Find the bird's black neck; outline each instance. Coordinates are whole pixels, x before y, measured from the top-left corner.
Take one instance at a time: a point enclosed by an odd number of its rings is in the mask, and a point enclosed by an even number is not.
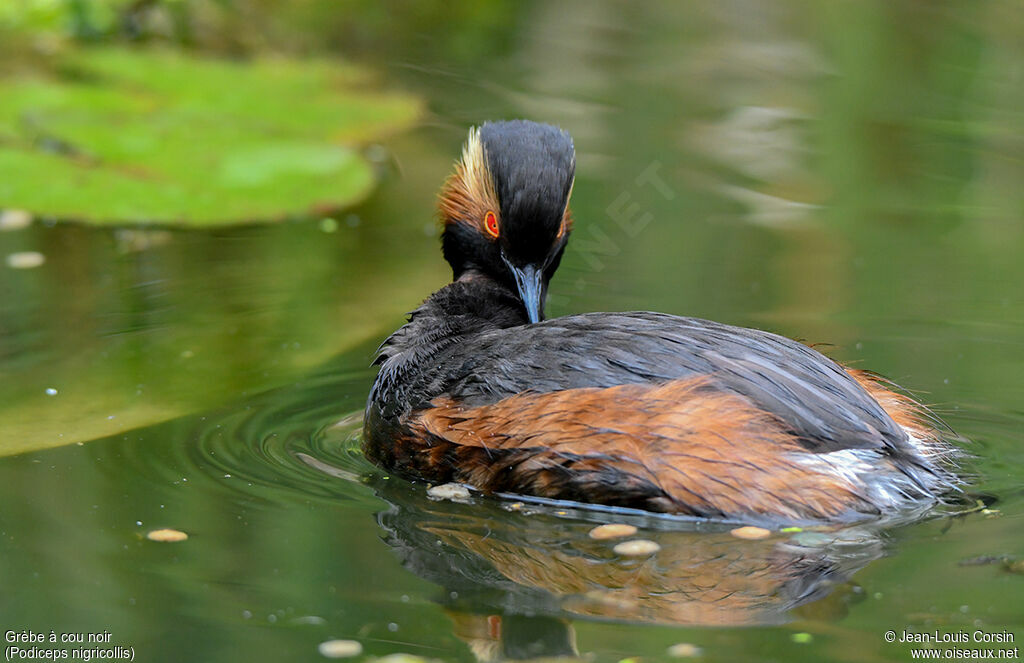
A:
[[[440,353],[476,334],[526,324],[528,321],[522,303],[510,288],[482,274],[467,271],[457,280],[435,292],[418,308],[410,314],[409,321],[389,337],[380,347],[375,363],[383,365],[375,389],[389,390],[409,381],[410,376],[422,367],[431,364]]]
[[[460,278],[435,292],[418,308],[410,314],[409,321],[383,343],[380,354],[385,358],[415,348],[434,344],[446,339],[454,340],[467,335],[494,329],[506,328],[524,324],[528,321],[522,304],[511,289],[484,275],[467,271]]]

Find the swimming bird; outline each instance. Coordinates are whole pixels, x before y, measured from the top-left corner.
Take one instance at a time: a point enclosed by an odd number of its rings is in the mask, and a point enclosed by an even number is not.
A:
[[[717,519],[792,522],[839,522],[887,515],[934,504],[959,484],[951,463],[958,453],[923,406],[870,372],[849,369],[802,343],[765,331],[653,312],[589,313],[544,319],[547,288],[561,261],[574,223],[568,206],[575,175],[575,150],[569,133],[549,125],[517,120],[487,123],[471,130],[461,156],[440,195],[442,253],[453,270],[453,281],[432,294],[378,349],[379,371],[365,410],[363,448],[370,460],[402,476],[432,483],[460,482],[488,493],[507,493]]]

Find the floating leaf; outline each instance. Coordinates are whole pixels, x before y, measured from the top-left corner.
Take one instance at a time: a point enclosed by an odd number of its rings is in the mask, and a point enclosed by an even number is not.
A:
[[[346,64],[320,61],[269,60],[227,62],[162,52],[98,49],[72,53],[48,76],[0,79],[0,157],[0,208],[19,208],[37,215],[99,223],[149,222],[200,225],[265,221],[358,202],[373,188],[373,170],[353,146],[409,125],[418,114],[418,103],[405,95],[365,92],[366,75]]]

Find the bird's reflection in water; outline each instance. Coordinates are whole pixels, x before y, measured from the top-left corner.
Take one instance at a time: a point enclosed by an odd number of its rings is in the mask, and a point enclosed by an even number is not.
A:
[[[695,626],[737,626],[779,624],[797,616],[829,620],[845,614],[846,604],[860,592],[849,581],[852,574],[884,553],[877,531],[866,527],[778,533],[759,540],[741,540],[729,532],[732,527],[645,515],[635,512],[603,512],[558,505],[533,505],[474,497],[472,504],[430,500],[421,487],[393,481],[381,481],[377,491],[391,506],[377,516],[387,541],[408,569],[444,588],[439,600],[453,620],[455,634],[466,642],[481,661],[575,655],[575,640],[569,620],[579,618]],[[639,531],[631,537],[655,541],[661,549],[647,557],[625,557],[612,551],[621,540],[594,540],[587,535],[594,526],[610,522],[634,524]]]
[[[476,659],[482,663],[505,661],[526,661],[540,659],[573,659],[580,657],[576,644],[575,632],[569,620],[550,616],[528,616],[512,614],[501,615],[477,613],[450,607],[446,612],[453,623],[453,634],[467,645]]]

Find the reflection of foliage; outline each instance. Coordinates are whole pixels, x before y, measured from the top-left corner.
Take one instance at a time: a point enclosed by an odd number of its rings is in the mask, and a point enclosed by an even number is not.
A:
[[[31,247],[48,256],[45,268],[16,272],[0,268],[0,292],[8,292],[0,320],[0,456],[87,440],[211,408],[294,380],[332,356],[369,340],[374,342],[354,353],[353,364],[367,372],[374,345],[401,320],[401,313],[423,296],[424,285],[444,274],[434,251],[413,252],[387,269],[382,269],[403,221],[418,214],[424,201],[400,191],[361,206],[358,216],[344,217],[337,231],[325,233],[317,223],[271,224],[204,231],[118,230],[113,233],[71,223],[49,228],[39,224],[17,232],[0,232],[0,256]],[[359,408],[366,396],[362,385],[357,393],[345,394],[342,410]],[[363,214],[373,223],[358,223]]]
[[[21,0],[11,3],[0,3],[0,30],[18,31],[39,34],[48,33],[53,36],[66,36],[87,40],[116,36],[121,33],[131,34],[137,17],[158,8],[170,17],[183,16],[182,11],[190,0]],[[155,24],[149,30],[175,33],[175,25],[161,21],[163,28],[157,28]]]
[[[352,0],[342,4],[332,0],[113,0],[24,0],[11,4],[0,1],[0,53],[12,54],[41,38],[43,42],[114,40],[157,42],[193,47],[209,52],[244,54],[269,51],[301,53],[342,50],[347,53],[416,48],[435,53],[439,48],[458,59],[468,61],[482,52],[493,52],[508,45],[509,28],[521,3],[507,1],[482,3],[471,0],[442,3],[419,3],[408,0],[381,3],[376,0]],[[5,46],[2,39],[21,36]]]
[[[261,220],[322,206],[335,207],[363,197],[374,182],[369,165],[345,144],[370,139],[412,121],[418,105],[409,97],[352,91],[363,77],[357,70],[336,64],[267,60],[239,64],[158,53],[103,49],[75,53],[61,61],[57,80],[20,77],[0,82],[0,95],[6,100],[0,112],[0,167],[7,175],[0,187],[0,206],[25,208],[39,214],[93,221],[138,221],[204,223]]]

